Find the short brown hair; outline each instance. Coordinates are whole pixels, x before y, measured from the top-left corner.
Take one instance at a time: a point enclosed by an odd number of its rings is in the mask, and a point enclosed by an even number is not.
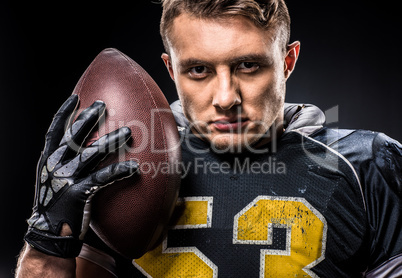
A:
[[[273,28],[281,28],[281,33],[283,48],[286,52],[286,47],[289,42],[290,34],[290,18],[288,10],[284,0],[162,0],[163,11],[160,26],[160,31],[165,49],[169,55],[169,47],[168,38],[175,18],[184,13],[200,18],[221,18],[225,16],[232,16],[241,15],[247,17],[257,26],[264,29]]]

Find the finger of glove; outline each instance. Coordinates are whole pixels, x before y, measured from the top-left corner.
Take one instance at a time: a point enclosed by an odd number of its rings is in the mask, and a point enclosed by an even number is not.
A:
[[[80,113],[80,114],[74,122],[66,131],[59,145],[64,145],[66,144],[70,147],[66,149],[66,157],[67,159],[74,155],[78,152],[82,145],[85,139],[93,129],[105,111],[106,106],[104,102],[100,101],[95,101],[93,104]]]
[[[77,95],[71,95],[63,104],[55,115],[45,137],[45,147],[43,152],[44,156],[46,156],[51,153],[58,148],[60,140],[63,137],[65,125],[66,126],[71,115],[77,106],[79,99]]]
[[[86,190],[86,194],[90,195],[96,193],[99,189],[104,187],[114,182],[122,179],[127,178],[138,172],[138,163],[135,161],[129,160],[131,161],[118,162],[105,167],[99,170],[94,173],[84,181],[82,183]]]
[[[84,149],[80,157],[80,163],[78,171],[83,174],[91,170],[101,161],[108,155],[118,150],[119,150],[119,153],[116,152],[116,155],[125,152],[125,148],[121,148],[125,142],[129,141],[131,134],[131,130],[127,127],[123,127],[103,136],[88,147]]]
[[[114,151],[125,143],[129,139],[131,134],[131,130],[127,127],[123,127],[102,137],[84,150],[81,154],[77,156],[70,161],[59,168],[52,174],[58,178],[68,178],[72,177],[77,178],[80,174],[80,176],[84,176],[88,171],[92,169],[102,160],[110,153]],[[53,154],[49,157],[48,162],[48,168],[54,165],[53,158],[60,159],[59,150],[61,153],[65,151],[66,146],[62,146]]]

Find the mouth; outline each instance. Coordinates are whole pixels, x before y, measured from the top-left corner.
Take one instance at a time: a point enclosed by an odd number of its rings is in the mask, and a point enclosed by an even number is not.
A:
[[[210,125],[216,129],[222,132],[233,132],[237,131],[238,132],[245,128],[244,127],[248,125],[250,121],[248,118],[238,117],[234,117],[228,118],[230,117],[225,117],[210,122]]]

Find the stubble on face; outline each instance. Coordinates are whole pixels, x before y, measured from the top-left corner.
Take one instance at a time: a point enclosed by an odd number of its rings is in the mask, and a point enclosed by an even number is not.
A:
[[[283,75],[283,54],[273,31],[261,30],[247,19],[241,16],[218,20],[202,19],[197,19],[185,14],[175,19],[172,31],[172,40],[170,60],[171,64],[170,72],[175,81],[184,112],[190,122],[193,133],[199,137],[210,142],[214,149],[221,151],[238,152],[248,148],[253,149],[256,143],[268,142],[281,133],[283,128],[283,108],[285,92],[285,79]],[[191,75],[195,68],[200,71],[204,71],[199,79],[196,73],[195,78]],[[250,66],[255,64],[256,69],[250,70],[243,65]],[[229,105],[231,100],[233,104]]]

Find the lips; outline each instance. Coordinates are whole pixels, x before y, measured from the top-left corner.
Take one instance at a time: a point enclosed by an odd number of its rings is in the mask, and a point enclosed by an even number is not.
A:
[[[249,119],[240,117],[234,117],[228,118],[230,117],[225,117],[210,122],[211,125],[216,129],[223,132],[231,132],[238,131],[245,127],[249,122]]]

